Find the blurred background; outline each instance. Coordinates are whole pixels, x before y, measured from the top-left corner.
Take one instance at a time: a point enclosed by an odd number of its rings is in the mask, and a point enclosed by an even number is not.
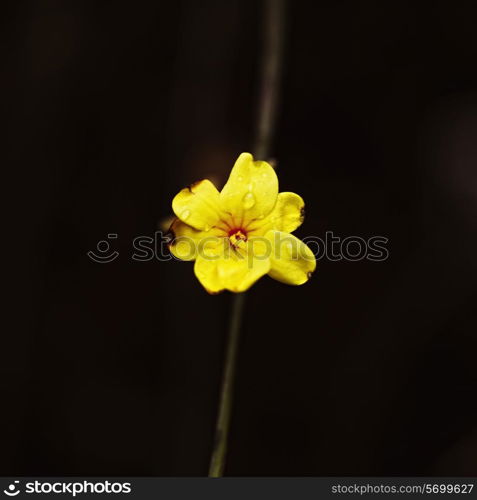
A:
[[[191,263],[131,260],[133,237],[154,235],[160,221],[171,214],[171,198],[187,184],[209,176],[221,187],[238,154],[251,149],[255,130],[263,18],[261,3],[255,0],[111,1],[6,1],[0,14],[2,113],[6,125],[2,151],[7,190],[5,247],[9,250],[2,318],[0,382],[2,400],[0,474],[206,476],[212,443],[231,295],[208,296],[194,276]],[[321,260],[312,281],[302,287],[288,287],[265,277],[248,292],[240,350],[237,386],[226,475],[239,476],[377,475],[477,475],[477,320],[476,316],[477,112],[477,8],[474,2],[337,0],[330,2],[300,0],[288,3],[282,94],[273,151],[282,190],[299,192],[307,202],[307,217],[297,236],[383,236],[389,238],[386,262]],[[110,233],[119,234],[113,244],[120,257],[110,264],[96,264],[85,255]]]

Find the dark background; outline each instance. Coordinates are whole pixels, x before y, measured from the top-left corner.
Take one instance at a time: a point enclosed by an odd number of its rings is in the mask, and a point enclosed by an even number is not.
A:
[[[190,262],[132,262],[132,238],[152,234],[169,214],[172,197],[184,186],[207,176],[222,185],[238,153],[251,149],[255,130],[262,21],[259,1],[61,1],[3,2],[0,16],[2,115],[6,123],[2,152],[7,194],[3,243],[6,250],[0,374],[1,418],[0,475],[206,475],[211,448],[231,295],[208,296],[194,276]],[[282,100],[273,151],[282,190],[298,192],[307,201],[307,219],[296,235],[387,236],[390,256],[386,262],[320,260],[314,278],[302,287],[288,287],[265,277],[248,292],[227,468],[227,475],[477,475],[476,251],[477,173],[477,11],[474,1],[302,1],[288,2]],[[85,254],[109,233],[117,233],[118,260],[109,264],[95,264]]]

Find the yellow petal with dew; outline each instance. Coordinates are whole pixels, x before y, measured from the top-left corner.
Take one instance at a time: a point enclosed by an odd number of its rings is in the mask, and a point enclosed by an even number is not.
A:
[[[217,246],[220,242],[219,238],[223,235],[223,231],[216,228],[211,228],[208,232],[195,229],[179,219],[175,219],[170,227],[168,235],[169,241],[169,249],[173,255],[179,259],[187,261],[195,260],[200,252],[208,249],[208,248]]]
[[[271,230],[266,234],[266,238],[270,240],[272,247],[272,252],[270,257],[271,263],[271,267],[269,273],[271,277],[286,284],[295,285],[300,285],[309,280],[316,267],[316,260],[310,248],[303,242],[291,234],[275,230]]]
[[[224,290],[224,288],[218,274],[217,261],[202,256],[198,256],[194,265],[194,273],[207,292],[211,294],[216,294]]]
[[[218,260],[217,265],[218,275],[224,288],[233,292],[243,292],[250,288],[258,279],[267,274],[270,269],[270,260],[267,255],[258,257],[251,252],[248,246],[246,251],[242,251],[233,253],[231,258],[225,258]]]
[[[217,293],[225,289],[238,293],[246,291],[250,287],[270,270],[270,263],[268,247],[263,241],[248,241],[236,249],[228,243],[222,249],[221,254],[211,258],[201,255],[198,256],[195,264],[194,270],[197,277],[206,290],[210,293]]]
[[[220,205],[219,192],[213,184],[206,179],[195,183],[188,187],[181,190],[174,198],[172,204],[173,211],[177,217],[187,224],[198,230],[203,230],[207,231],[219,221],[220,215]]]
[[[278,194],[276,205],[273,210],[267,217],[262,220],[258,220],[252,221],[246,229],[249,235],[265,234],[270,230],[274,229],[280,231],[289,233],[295,230],[303,223],[304,217],[304,210],[305,204],[302,198],[297,194],[290,192],[282,192]]]
[[[235,163],[228,180],[220,194],[220,198],[223,209],[231,218],[235,227],[242,227],[254,219],[264,219],[273,209],[277,200],[278,190],[278,179],[273,167],[264,161],[254,161],[251,153],[242,153]]]

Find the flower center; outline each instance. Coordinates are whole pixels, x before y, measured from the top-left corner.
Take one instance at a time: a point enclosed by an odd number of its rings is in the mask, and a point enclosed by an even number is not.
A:
[[[235,247],[237,247],[243,242],[247,241],[247,235],[245,230],[241,229],[233,229],[229,231],[229,240],[231,244]]]

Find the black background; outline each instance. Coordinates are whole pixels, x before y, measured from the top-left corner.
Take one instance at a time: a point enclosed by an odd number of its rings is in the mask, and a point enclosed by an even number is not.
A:
[[[238,154],[253,147],[262,23],[260,1],[61,1],[3,2],[1,17],[2,115],[6,122],[2,157],[7,195],[3,243],[6,250],[0,374],[1,416],[0,474],[206,476],[211,448],[231,295],[208,296],[194,277],[190,262],[132,262],[132,238],[151,235],[171,212],[170,201],[182,187],[206,176],[221,186]],[[297,236],[387,236],[389,257],[385,262],[320,260],[313,280],[301,287],[288,287],[265,277],[250,290],[247,298],[227,470],[227,475],[477,475],[476,253],[477,171],[477,9],[474,2],[438,1],[296,1],[288,4],[282,100],[273,151],[282,190],[299,192],[307,203],[307,217]],[[118,233],[119,259],[109,264],[95,264],[85,254],[109,233]]]

